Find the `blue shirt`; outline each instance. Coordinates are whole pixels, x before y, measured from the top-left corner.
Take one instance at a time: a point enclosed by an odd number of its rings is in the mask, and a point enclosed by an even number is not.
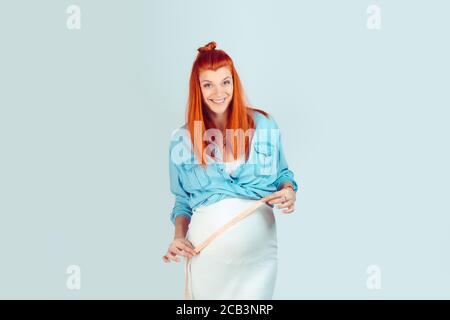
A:
[[[256,111],[254,113],[255,129],[250,148],[249,159],[238,167],[231,175],[224,170],[224,164],[220,161],[215,160],[207,154],[208,165],[206,169],[202,168],[194,155],[189,133],[186,124],[173,132],[169,149],[169,164],[170,190],[176,198],[170,217],[171,222],[175,225],[175,220],[178,215],[184,215],[191,218],[195,209],[202,205],[208,205],[226,198],[235,198],[260,199],[277,191],[282,184],[287,182],[293,185],[295,193],[298,189],[293,172],[289,170],[282,147],[280,130],[272,116],[267,117]],[[218,159],[223,159],[221,150],[216,143],[208,141],[208,145],[215,150]]]

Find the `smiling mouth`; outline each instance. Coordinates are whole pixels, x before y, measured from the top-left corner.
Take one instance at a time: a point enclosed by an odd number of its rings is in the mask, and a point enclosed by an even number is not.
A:
[[[227,98],[223,98],[221,99],[208,99],[211,101],[217,104],[222,104],[226,99]]]

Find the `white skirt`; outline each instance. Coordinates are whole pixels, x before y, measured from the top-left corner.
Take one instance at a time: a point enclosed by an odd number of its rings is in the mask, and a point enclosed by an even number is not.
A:
[[[188,290],[192,299],[206,300],[211,299],[272,299],[277,273],[277,241],[276,224],[272,208],[264,203],[250,215],[228,229],[206,247],[197,255],[188,260],[188,267],[189,285]],[[195,247],[206,239],[215,231],[228,222],[239,213],[253,204],[257,200],[236,198],[227,198],[210,205],[199,207],[193,212],[186,237]]]

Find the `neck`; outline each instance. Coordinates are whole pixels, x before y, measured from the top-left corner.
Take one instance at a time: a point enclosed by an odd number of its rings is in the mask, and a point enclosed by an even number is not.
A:
[[[224,132],[226,127],[228,115],[228,108],[224,113],[220,114],[216,114],[212,112],[209,112],[209,115],[216,128]]]

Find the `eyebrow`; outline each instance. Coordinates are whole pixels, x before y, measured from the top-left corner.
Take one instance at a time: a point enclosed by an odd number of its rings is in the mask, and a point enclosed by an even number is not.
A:
[[[228,79],[226,78],[231,78],[231,76],[226,76],[228,77],[226,77],[221,81]],[[200,82],[212,82],[208,80],[207,80],[203,80]]]

